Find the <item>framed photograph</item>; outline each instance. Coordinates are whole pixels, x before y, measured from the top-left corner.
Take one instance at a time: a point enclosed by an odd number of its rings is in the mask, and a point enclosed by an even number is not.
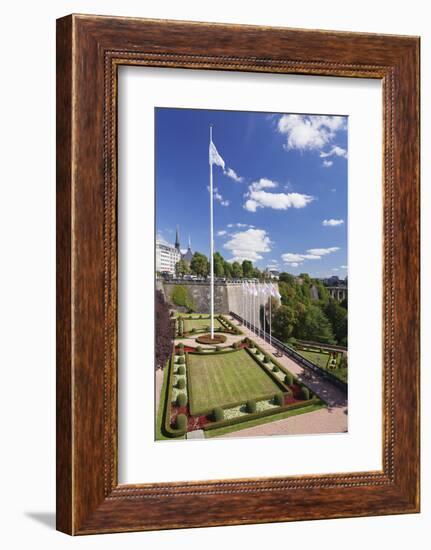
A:
[[[415,37],[108,17],[72,15],[57,20],[57,528],[70,535],[419,512],[419,38]]]

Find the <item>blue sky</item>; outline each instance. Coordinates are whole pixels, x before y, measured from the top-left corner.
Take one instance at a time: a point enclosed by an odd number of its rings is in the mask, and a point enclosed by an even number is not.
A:
[[[215,247],[228,261],[249,259],[261,269],[270,266],[295,274],[305,272],[316,277],[335,275],[345,278],[347,271],[347,117],[320,115],[278,114],[230,111],[155,108],[156,132],[156,230],[159,239],[173,243],[177,223],[180,229],[181,248],[186,248],[189,233],[193,251],[209,252],[209,126],[213,125],[213,141],[226,167],[214,165],[214,206]]]

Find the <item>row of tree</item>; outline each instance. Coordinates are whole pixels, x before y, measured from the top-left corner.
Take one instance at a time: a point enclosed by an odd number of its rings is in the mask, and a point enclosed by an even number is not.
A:
[[[214,255],[214,273],[216,277],[221,278],[233,279],[248,278],[257,278],[261,279],[265,276],[258,268],[254,267],[252,261],[245,260],[241,263],[236,261],[232,262],[226,261],[218,251]],[[204,277],[208,276],[210,269],[210,264],[207,256],[199,252],[195,252],[190,263],[182,259],[176,264],[176,277],[182,277],[191,274],[195,275],[199,277]]]

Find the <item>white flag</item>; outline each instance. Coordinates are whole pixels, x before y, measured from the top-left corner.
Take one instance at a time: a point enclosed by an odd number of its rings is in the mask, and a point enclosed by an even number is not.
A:
[[[222,167],[224,171],[225,167],[225,163],[223,159],[218,152],[216,148],[216,147],[212,141],[210,141],[209,150],[209,161],[210,165],[215,164]]]

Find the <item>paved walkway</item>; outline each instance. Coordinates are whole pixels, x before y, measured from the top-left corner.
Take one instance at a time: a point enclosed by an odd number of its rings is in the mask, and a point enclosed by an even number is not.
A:
[[[155,406],[156,416],[157,414],[160,400],[160,396],[162,387],[164,374],[164,370],[160,369],[156,369],[155,380]]]
[[[326,380],[319,377],[319,375],[300,365],[289,357],[283,354],[283,357],[274,357],[278,362],[285,367],[301,381],[305,383],[309,388],[326,402],[331,407],[347,407],[347,399],[345,394],[342,390]],[[271,347],[269,343],[241,324],[233,318],[229,317],[230,321],[239,327],[245,335],[258,343],[258,345],[268,353],[273,355],[278,350],[273,346]]]
[[[323,408],[315,411],[292,417],[276,421],[269,422],[261,425],[232,432],[219,437],[221,438],[230,437],[250,437],[280,435],[303,435],[329,433],[341,433],[347,431],[347,409],[343,407],[329,409]]]

